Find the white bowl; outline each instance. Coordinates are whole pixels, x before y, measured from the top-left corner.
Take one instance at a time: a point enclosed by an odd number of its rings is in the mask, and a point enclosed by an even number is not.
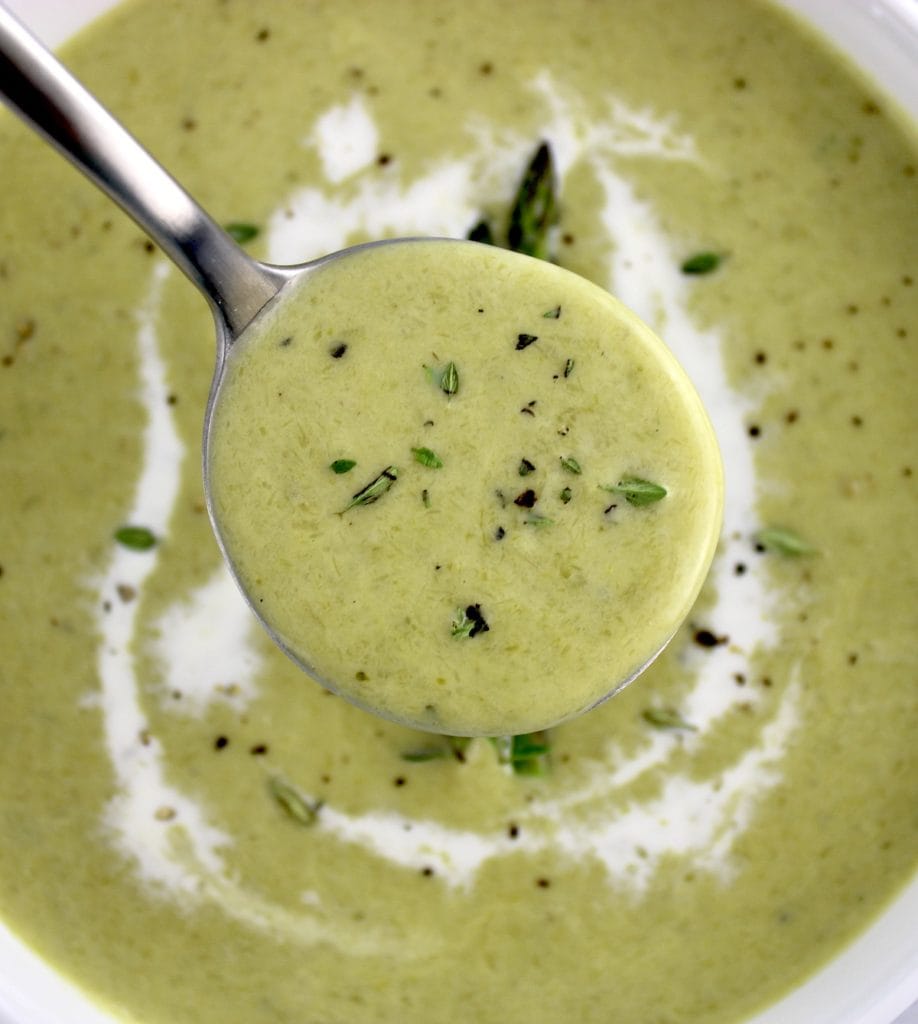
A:
[[[820,972],[746,1024],[918,1024],[918,876],[877,921]],[[777,0],[810,21],[852,59],[909,116],[918,122],[918,0]],[[75,987],[59,976],[0,924],[0,1024],[115,1024],[112,1018],[91,1004]],[[7,0],[8,5],[49,45],[57,45],[90,19],[113,5],[113,0]]]

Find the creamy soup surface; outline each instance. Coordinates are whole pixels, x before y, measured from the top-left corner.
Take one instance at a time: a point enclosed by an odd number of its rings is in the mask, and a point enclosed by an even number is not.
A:
[[[470,242],[410,242],[365,248],[322,265],[265,311],[230,350],[209,440],[209,471],[215,520],[246,595],[284,646],[339,693],[400,723],[458,736],[497,736],[541,730],[592,707],[653,659],[687,616],[702,584],[721,530],[722,478],[716,439],[696,391],[663,344],[605,291],[549,263]]]
[[[260,258],[292,263],[368,239],[412,234],[462,237],[483,218],[501,242],[518,178],[541,139],[553,146],[561,189],[551,259],[614,293],[666,340],[700,392],[724,455],[725,518],[710,578],[670,647],[632,687],[584,717],[514,742],[429,735],[379,719],[310,683],[263,634],[226,571],[208,523],[200,473],[200,431],[213,363],[212,324],[198,296],[103,198],[8,116],[0,120],[0,555],[0,902],[4,924],[120,1020],[167,1024],[567,1021],[738,1024],[805,978],[863,929],[913,875],[918,863],[915,496],[916,146],[914,129],[811,35],[763,3],[729,0],[583,0],[498,3],[132,1],[69,45],[66,56],[80,75]],[[423,433],[409,445],[441,456],[443,468],[342,444],[326,456],[359,464],[326,480],[347,502],[388,465],[399,466],[397,484],[375,503],[334,518],[336,526],[394,514],[399,496],[436,501],[449,454]],[[474,645],[500,637],[488,602],[472,591],[444,607],[447,618],[479,603],[491,631],[455,641]],[[613,466],[591,485],[628,473],[656,482],[652,466]],[[557,543],[558,534],[539,529],[525,543]],[[611,514],[661,513],[664,501]],[[453,357],[437,344],[434,375]]]

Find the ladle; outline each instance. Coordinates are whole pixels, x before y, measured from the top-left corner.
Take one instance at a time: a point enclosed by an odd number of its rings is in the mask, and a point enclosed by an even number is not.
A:
[[[216,326],[217,353],[216,367],[205,417],[204,475],[210,513],[222,550],[251,606],[278,644],[301,666],[331,689],[339,689],[339,680],[319,677],[310,667],[309,652],[293,648],[278,636],[239,577],[224,544],[208,485],[208,440],[229,352],[260,312],[282,292],[318,269],[358,251],[364,256],[376,245],[380,250],[412,240],[395,240],[347,249],[298,266],[274,266],[251,258],[231,238],[23,25],[0,5],[0,92],[10,107],[134,219],[208,300]],[[719,518],[719,506],[712,502],[712,528],[697,561],[695,577],[682,583],[694,597],[709,563]],[[636,671],[629,671],[627,679],[611,678],[605,695],[615,692],[641,671],[669,641],[675,624],[671,624]],[[423,716],[406,720],[414,726],[442,732],[458,731],[461,726],[449,721],[424,721]],[[497,715],[503,734],[527,731]],[[343,693],[373,711],[373,697],[356,697],[345,688]],[[566,709],[570,715],[587,709],[585,703]],[[399,718],[391,709],[381,712]]]

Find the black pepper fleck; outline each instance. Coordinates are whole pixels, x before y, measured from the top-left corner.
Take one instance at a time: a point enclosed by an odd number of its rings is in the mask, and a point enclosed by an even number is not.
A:
[[[709,630],[705,629],[700,629],[695,632],[693,639],[695,643],[700,646],[707,648],[711,648],[727,643],[727,637],[719,637]]]

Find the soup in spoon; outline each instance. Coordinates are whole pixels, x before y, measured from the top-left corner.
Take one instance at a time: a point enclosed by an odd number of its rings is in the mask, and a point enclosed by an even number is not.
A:
[[[588,709],[632,679],[660,652],[688,613],[713,558],[722,511],[722,477],[716,440],[697,393],[663,342],[606,291],[552,264],[469,241],[419,240],[365,247],[326,263],[293,285],[244,332],[227,356],[208,433],[206,461],[212,514],[226,554],[248,598],[284,649],[325,683],[359,705],[418,728],[458,735],[495,735],[537,731]]]

